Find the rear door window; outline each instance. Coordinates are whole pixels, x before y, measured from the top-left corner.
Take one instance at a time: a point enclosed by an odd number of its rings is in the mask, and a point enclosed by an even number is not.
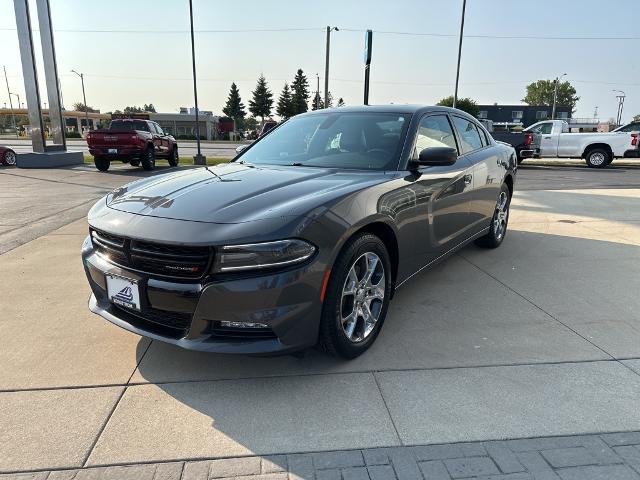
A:
[[[480,149],[484,146],[480,137],[480,135],[474,123],[461,117],[453,116],[453,122],[460,138],[462,154],[466,154]]]

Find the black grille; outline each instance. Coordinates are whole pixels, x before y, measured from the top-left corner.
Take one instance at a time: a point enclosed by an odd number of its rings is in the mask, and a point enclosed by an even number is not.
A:
[[[114,264],[152,274],[175,278],[182,278],[195,279],[200,278],[208,271],[212,250],[208,247],[196,247],[162,244],[131,239],[92,229],[91,236],[94,247],[99,253],[107,257]]]
[[[120,307],[112,303],[111,308],[116,310],[116,315],[122,318],[136,327],[166,336],[174,338],[180,338],[185,335],[191,323],[192,315],[188,313],[173,312],[149,308],[142,311],[137,311]]]

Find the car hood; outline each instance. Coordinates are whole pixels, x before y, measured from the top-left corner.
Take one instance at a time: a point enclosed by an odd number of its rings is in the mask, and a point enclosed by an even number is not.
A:
[[[134,214],[181,220],[215,223],[238,223],[277,217],[305,215],[316,209],[324,211],[332,202],[350,193],[384,181],[390,177],[384,172],[375,172],[305,167],[275,166],[257,166],[234,163],[213,167],[186,169],[181,171],[140,180],[116,189],[107,196],[106,203],[109,208]]]

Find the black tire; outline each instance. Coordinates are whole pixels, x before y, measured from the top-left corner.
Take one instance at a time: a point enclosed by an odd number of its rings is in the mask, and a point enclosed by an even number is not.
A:
[[[129,160],[129,164],[132,166],[138,167],[140,164],[140,160],[136,158],[133,158]]]
[[[496,248],[501,245],[506,235],[507,231],[511,198],[511,193],[507,185],[503,184],[500,191],[493,216],[491,221],[490,230],[486,235],[475,240],[475,243],[479,246],[487,248]]]
[[[153,147],[148,147],[143,154],[140,160],[142,166],[144,170],[149,171],[153,170],[155,167],[155,152]]]
[[[110,165],[110,160],[109,158],[101,157],[94,157],[94,163],[96,167],[99,171],[105,172],[109,169]]]
[[[612,156],[609,151],[599,148],[595,148],[587,152],[585,156],[585,160],[589,168],[603,168],[607,166],[612,160]]]
[[[356,358],[363,353],[372,345],[384,323],[392,290],[392,271],[389,255],[383,242],[377,236],[367,233],[362,233],[349,240],[337,258],[332,268],[329,282],[327,286],[320,325],[319,343],[322,348],[332,355],[348,359]],[[367,329],[364,317],[364,305],[367,312],[371,312],[372,321]],[[353,294],[342,294],[347,288],[347,280],[353,281]],[[366,282],[366,269],[375,263],[369,283]],[[370,300],[367,294],[375,289],[378,295],[376,299]],[[344,314],[354,319],[352,329],[350,321],[343,322]],[[350,275],[352,268],[355,281]],[[351,338],[348,334],[347,330],[351,330]],[[381,285],[385,289],[380,293]],[[381,293],[382,299],[378,298]]]
[[[14,151],[9,149],[5,151],[5,152],[0,160],[1,160],[2,165],[9,166],[14,166],[16,163],[16,155]]]
[[[177,145],[175,145],[168,159],[168,162],[171,167],[175,167],[178,166],[179,160],[179,156],[178,149]]]

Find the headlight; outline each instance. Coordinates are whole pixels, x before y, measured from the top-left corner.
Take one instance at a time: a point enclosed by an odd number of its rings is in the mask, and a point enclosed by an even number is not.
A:
[[[217,250],[214,268],[214,272],[224,272],[274,268],[304,262],[316,252],[316,247],[305,241],[298,239],[287,239],[278,241],[243,245],[223,246]]]

